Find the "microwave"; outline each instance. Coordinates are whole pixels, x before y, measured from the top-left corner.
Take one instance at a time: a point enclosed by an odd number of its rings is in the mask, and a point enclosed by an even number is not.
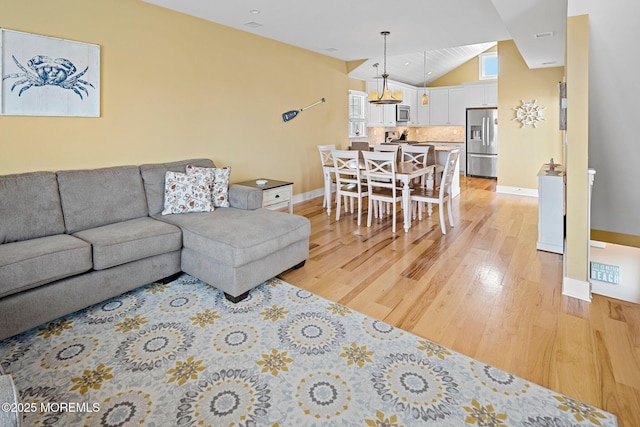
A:
[[[410,106],[406,105],[396,105],[396,122],[409,122],[410,120]]]

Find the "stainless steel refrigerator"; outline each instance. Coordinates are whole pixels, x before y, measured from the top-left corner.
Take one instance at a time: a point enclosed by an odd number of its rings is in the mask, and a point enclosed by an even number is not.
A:
[[[467,165],[466,174],[472,176],[497,178],[498,146],[497,108],[491,108],[489,109],[467,109],[466,126],[466,139]]]

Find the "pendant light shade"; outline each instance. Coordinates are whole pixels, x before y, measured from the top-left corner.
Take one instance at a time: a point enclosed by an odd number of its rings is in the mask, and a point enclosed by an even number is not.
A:
[[[421,104],[425,106],[429,104],[429,98],[426,92],[426,75],[427,77],[426,70],[426,50],[424,53],[424,85],[423,94],[421,98]]]
[[[396,91],[392,93],[389,88],[387,80],[389,76],[386,70],[386,37],[391,33],[388,31],[384,31],[380,33],[384,38],[384,65],[382,77],[383,80],[381,93],[379,90],[369,92],[369,102],[375,104],[397,104],[402,102],[402,91]],[[378,64],[375,64],[374,67],[378,68]]]

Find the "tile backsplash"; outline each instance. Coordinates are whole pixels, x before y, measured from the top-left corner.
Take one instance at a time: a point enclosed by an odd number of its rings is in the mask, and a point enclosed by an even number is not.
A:
[[[412,141],[431,141],[454,142],[465,142],[465,126],[427,126],[425,127],[371,127],[367,128],[367,138],[361,138],[356,140],[368,141],[371,144],[379,144],[384,142],[384,136],[386,131],[396,131],[398,136],[405,130],[407,130],[407,140]]]

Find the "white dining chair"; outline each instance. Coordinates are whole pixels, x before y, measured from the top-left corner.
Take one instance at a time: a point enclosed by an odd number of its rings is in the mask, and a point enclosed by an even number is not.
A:
[[[442,178],[439,187],[429,188],[423,187],[415,188],[411,195],[411,202],[423,202],[418,204],[419,219],[422,220],[422,209],[423,203],[427,203],[438,204],[440,222],[442,234],[446,234],[446,229],[444,217],[444,206],[446,201],[450,226],[454,228],[454,224],[451,206],[451,187],[457,163],[459,159],[459,149],[449,151],[445,165]]]
[[[359,151],[353,150],[333,150],[332,154],[337,185],[336,198],[336,221],[340,221],[341,207],[341,197],[353,199],[357,199],[358,205],[357,222],[358,226],[361,225],[362,202],[363,198],[368,196],[368,192],[366,185],[363,181],[363,171],[360,166],[359,155]],[[345,200],[345,208],[346,206],[346,198]]]
[[[408,162],[420,167],[426,167],[428,163],[429,152],[431,147],[427,145],[422,146],[418,145],[403,144],[401,149],[402,155],[401,160],[404,162]],[[426,186],[426,175],[420,178],[418,185]]]
[[[332,156],[331,151],[336,149],[336,144],[327,144],[325,145],[318,145],[317,147],[320,153],[321,165],[323,168],[324,181],[325,189],[330,188],[331,188],[335,180],[335,173],[326,171],[325,167],[331,165],[329,166],[333,167],[333,160]],[[323,200],[323,208],[327,207],[330,214],[331,204],[332,204],[331,197],[331,192],[328,192],[325,190]]]
[[[390,210],[392,214],[392,232],[396,233],[396,203],[402,201],[402,189],[397,187],[396,174],[397,151],[375,151],[373,152],[363,152],[365,167],[365,175],[367,182],[369,196],[367,226],[370,227],[372,222],[372,216],[376,208],[374,204],[378,202],[380,209],[380,217],[382,217],[383,205],[389,205],[393,206]]]
[[[428,164],[429,154],[431,147],[427,145],[417,145],[403,144],[401,150],[402,155],[401,157],[401,161],[410,163],[420,167],[426,167]],[[426,187],[427,183],[428,174],[427,174],[415,179],[410,182],[410,187],[413,188],[421,186]],[[412,216],[415,220],[418,211],[418,207],[416,203],[414,207],[412,204]]]
[[[377,145],[373,145],[373,151],[376,152],[395,152],[398,160],[399,157],[401,146],[400,144],[379,144]]]

